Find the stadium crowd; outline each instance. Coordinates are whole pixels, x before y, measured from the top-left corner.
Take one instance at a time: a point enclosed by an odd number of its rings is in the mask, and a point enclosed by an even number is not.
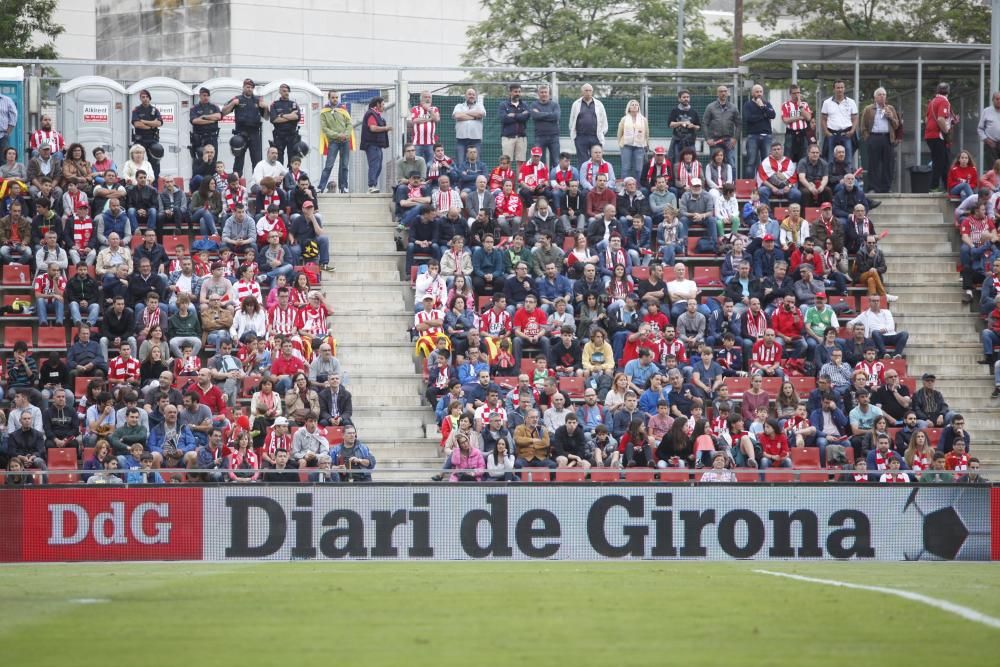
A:
[[[915,392],[905,378],[907,333],[894,327],[886,264],[872,212],[881,203],[865,193],[889,191],[892,144],[899,140],[900,120],[881,88],[861,113],[840,81],[815,115],[795,85],[778,111],[757,85],[739,109],[724,85],[702,114],[694,113],[686,90],[669,116],[671,147],[650,145],[650,123],[632,101],[617,126],[621,181],[603,151],[610,119],[590,84],[583,85],[569,116],[575,157],[559,149],[561,109],[543,85],[529,104],[516,84],[490,121],[475,89],[452,112],[460,156],[448,157],[436,133],[442,115],[427,92],[410,111],[406,146],[396,166],[393,203],[416,292],[413,335],[428,371],[426,397],[436,411],[448,479],[517,479],[521,469],[706,468],[705,479],[726,481],[737,468],[857,466],[854,480],[908,481],[907,470],[923,480],[980,480],[963,417],[951,411],[928,373]],[[120,169],[99,147],[90,162],[81,144],[64,140],[47,118],[31,137],[26,164],[12,147],[4,151],[0,257],[13,279],[31,287],[32,298],[9,298],[3,307],[9,323],[37,314],[40,340],[15,340],[5,366],[7,411],[2,455],[12,471],[47,468],[50,451],[67,449],[84,458],[90,482],[162,481],[157,469],[214,469],[205,481],[370,480],[376,457],[358,438],[319,280],[331,266],[316,189],[300,165],[308,147],[296,132],[299,111],[286,86],[268,108],[247,79],[242,93],[220,109],[203,88],[192,110],[194,176],[189,183],[160,173],[159,114],[146,92],[132,114],[133,143]],[[982,304],[996,298],[997,167],[980,181],[965,151],[939,181],[958,197],[967,297],[982,283]],[[320,131],[328,156],[318,189],[346,191],[353,126],[331,91]],[[368,191],[377,191],[390,132],[381,98],[374,98],[363,115],[360,148],[368,155]],[[944,83],[928,107],[927,140],[938,168],[953,117]],[[236,120],[233,170],[215,159],[219,119],[232,110]],[[503,155],[492,169],[479,158],[485,122],[499,122]],[[1000,338],[1000,310],[993,309],[983,340],[988,363]],[[870,147],[867,173],[855,165],[858,139]],[[275,139],[265,152],[259,138],[264,118],[273,124]],[[746,140],[745,179],[736,178],[736,149]],[[784,144],[771,138],[771,120],[780,117],[786,128]],[[338,185],[329,178],[339,155]],[[243,179],[247,152],[253,174]]]

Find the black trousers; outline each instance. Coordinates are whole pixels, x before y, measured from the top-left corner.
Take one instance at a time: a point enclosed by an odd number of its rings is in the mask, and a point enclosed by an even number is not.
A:
[[[868,162],[866,184],[871,192],[889,192],[891,188],[893,165],[893,147],[888,133],[870,134],[867,143]]]
[[[950,161],[949,148],[943,139],[925,139],[930,150],[932,159],[931,189],[939,188],[946,189],[947,181],[947,174],[950,167]]]
[[[236,133],[245,135],[248,142],[247,148],[240,154],[235,157],[233,169],[234,173],[241,177],[243,176],[244,162],[248,152],[250,156],[250,166],[251,172],[257,163],[261,161],[262,157],[262,139],[260,126],[253,127],[241,126],[236,126]]]

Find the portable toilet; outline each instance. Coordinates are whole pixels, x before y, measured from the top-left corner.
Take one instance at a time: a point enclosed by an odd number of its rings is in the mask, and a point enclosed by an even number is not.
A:
[[[127,90],[114,80],[98,76],[81,76],[63,83],[59,86],[57,94],[58,108],[58,131],[84,146],[88,161],[93,161],[92,150],[97,147],[102,147],[111,159],[120,167],[127,161],[130,135],[130,109],[127,104]]]
[[[25,93],[24,70],[22,66],[0,68],[0,93],[13,101],[17,110],[18,120],[14,130],[8,138],[8,146],[16,149],[18,153],[18,162],[27,163],[25,155],[26,138]]]
[[[320,115],[325,99],[324,93],[312,83],[303,80],[281,79],[269,83],[261,88],[261,94],[268,107],[275,100],[279,99],[279,87],[285,83],[291,88],[289,98],[299,103],[300,111],[299,132],[302,139],[309,147],[309,152],[303,161],[302,169],[309,174],[313,186],[318,185],[325,159],[320,153],[319,147]],[[263,145],[266,150],[273,135],[273,126],[269,121],[265,121],[263,131]]]
[[[215,104],[221,109],[234,98],[242,94],[242,80],[228,77],[221,77],[207,80],[192,89],[195,95],[203,87],[210,91],[210,101]],[[234,159],[229,143],[235,127],[234,114],[231,112],[224,115],[219,124],[220,131],[218,142],[218,158],[226,164],[227,172],[232,170]],[[254,165],[249,164],[250,160],[248,155],[242,176],[248,177]],[[258,88],[255,94],[260,94]],[[268,126],[265,120],[264,127]]]
[[[151,104],[159,110],[163,122],[159,130],[159,143],[164,147],[164,156],[160,163],[160,173],[183,177],[186,182],[192,174],[192,159],[189,151],[190,141],[190,110],[192,102],[192,93],[189,87],[177,80],[165,77],[151,77],[137,82],[128,88],[130,120],[132,109],[140,104],[139,93],[143,90],[148,90],[151,97]]]

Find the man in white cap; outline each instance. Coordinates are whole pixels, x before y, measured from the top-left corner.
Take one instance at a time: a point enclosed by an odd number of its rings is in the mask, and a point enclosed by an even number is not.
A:
[[[705,226],[712,251],[716,246],[718,235],[718,228],[715,217],[715,198],[705,192],[700,178],[695,177],[690,180],[688,189],[682,196],[679,202],[679,216],[682,227],[683,238],[681,242],[686,246],[688,235],[693,223],[697,223]]]

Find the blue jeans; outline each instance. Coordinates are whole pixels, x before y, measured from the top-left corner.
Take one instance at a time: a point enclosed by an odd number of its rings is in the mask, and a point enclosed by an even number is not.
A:
[[[883,334],[877,331],[872,331],[872,338],[878,350],[880,356],[886,354],[886,345],[893,345],[895,350],[895,354],[903,355],[908,338],[908,333],[904,331],[898,332],[895,334]]]
[[[214,346],[217,350],[223,341],[233,342],[228,330],[223,329],[210,332],[207,334],[206,345]]]
[[[674,265],[676,256],[684,251],[685,247],[683,243],[669,244],[669,243],[661,246],[660,251],[664,265]]]
[[[770,148],[773,141],[773,136],[769,134],[751,134],[746,137],[746,145],[747,157],[744,166],[744,178],[752,178],[756,172],[757,168],[769,155]]]
[[[994,347],[1000,345],[1000,335],[988,329],[984,329],[981,333],[981,340],[983,348],[984,356],[988,357],[993,354]]]
[[[214,215],[207,209],[203,208],[199,208],[191,214],[191,220],[192,224],[198,224],[200,228],[200,234],[204,236],[213,235],[217,234],[217,228]]]
[[[464,161],[467,155],[468,148],[473,147],[479,151],[481,147],[482,141],[481,139],[468,139],[456,138],[457,152],[455,159],[456,163]]]
[[[409,275],[410,267],[413,267],[414,259],[418,249],[414,242],[410,242],[407,246],[406,255],[406,262],[405,266],[407,275]],[[421,253],[426,255],[434,259],[440,259],[440,253],[439,246],[433,242],[429,247],[419,249]]]
[[[132,226],[132,233],[135,234],[140,227],[136,208],[130,208],[127,210],[127,214]],[[149,229],[156,230],[157,212],[156,208],[147,209],[146,226]]]
[[[963,200],[975,193],[968,183],[959,183],[952,188],[949,192],[950,195],[959,197]]]
[[[13,256],[13,246],[9,245],[3,245],[0,249],[0,255],[3,259],[3,263],[9,264],[15,261],[24,264],[30,264],[32,256],[32,249],[27,245],[20,246],[20,258],[15,260]]]
[[[767,185],[763,185],[758,188],[761,204],[768,204],[772,195],[771,188]],[[788,200],[789,203],[800,203],[802,199],[801,193],[798,188],[793,186],[785,196]]]
[[[367,180],[369,188],[373,188],[378,186],[378,182],[381,175],[384,149],[382,147],[369,145],[365,149],[368,165],[368,171]]]
[[[325,165],[321,175],[318,188],[320,192],[325,191],[336,159],[339,154],[340,160],[338,174],[338,185],[341,192],[346,192],[348,189],[348,170],[350,155],[350,148],[348,142],[341,142],[331,141],[328,145],[328,152]]]
[[[59,326],[64,325],[64,302],[55,299],[50,306],[48,300],[44,298],[36,298],[36,307],[39,324],[41,326],[46,326],[48,323],[48,310],[50,307],[54,309],[55,319],[55,323]]]
[[[543,149],[543,162],[551,168],[557,165],[559,161],[559,153],[561,152],[560,143],[560,139],[558,135],[546,136],[540,136],[536,135],[534,145]]]
[[[416,155],[424,158],[425,162],[429,167],[434,158],[434,151],[432,145],[428,144],[429,145],[415,145]]]
[[[99,304],[95,303],[90,303],[87,307],[87,321],[92,327],[96,325],[100,312]],[[79,303],[75,301],[70,301],[69,308],[72,322],[76,325],[77,322],[82,322],[83,318],[81,312]]]
[[[621,158],[622,178],[633,177],[638,181],[643,168],[645,153],[645,147],[625,146],[621,146]]]
[[[853,156],[853,140],[849,134],[841,134],[837,135],[831,134],[826,137],[826,145],[825,158],[829,164],[833,162],[833,154],[835,146],[844,146],[846,154],[845,159],[846,163],[851,165]]]
[[[294,267],[290,264],[286,263],[274,269],[268,271],[264,274],[269,278],[270,285],[273,286],[277,276],[282,275],[289,276],[294,271]]]

